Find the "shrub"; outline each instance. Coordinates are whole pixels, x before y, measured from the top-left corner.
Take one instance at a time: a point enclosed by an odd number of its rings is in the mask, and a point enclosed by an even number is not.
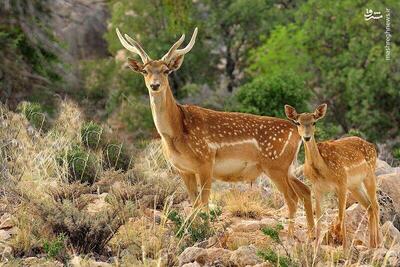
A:
[[[43,245],[43,248],[48,257],[52,258],[56,258],[61,256],[61,254],[65,248],[65,238],[64,234],[60,234],[55,240],[49,241],[45,241]]]
[[[65,164],[67,164],[68,170],[68,178],[70,183],[77,181],[84,183],[93,184],[96,179],[97,175],[98,163],[95,156],[91,153],[86,151],[81,147],[76,145],[72,147],[69,151],[67,151],[65,156],[61,157],[60,161]]]
[[[172,210],[168,215],[168,219],[172,221],[175,225],[174,231],[177,237],[182,238],[186,235],[189,237],[191,244],[202,241],[210,237],[214,234],[214,230],[211,226],[210,222],[215,222],[222,213],[222,210],[219,208],[215,208],[217,209],[210,210],[209,214],[201,211],[186,219],[180,214],[176,210]]]
[[[237,110],[243,112],[261,115],[280,117],[284,118],[284,105],[287,104],[293,105],[298,111],[307,109],[306,103],[310,96],[309,90],[306,89],[303,82],[293,74],[289,73],[283,73],[270,76],[263,76],[256,78],[240,87],[234,97],[237,104]]]
[[[286,256],[284,256],[280,255],[270,248],[258,251],[257,254],[260,257],[264,260],[269,262],[276,266],[286,267],[293,266],[297,266],[297,265],[292,259],[287,249],[282,242],[279,235],[279,230],[280,232],[283,228],[283,224],[278,224],[274,227],[265,227],[261,229],[264,235],[265,235],[271,238],[274,243],[281,246],[284,250],[286,254]]]
[[[123,144],[111,143],[106,146],[103,150],[103,162],[104,166],[106,169],[111,168],[113,168],[117,170],[122,170],[126,171],[129,167],[131,161],[125,148]]]
[[[81,130],[81,138],[82,142],[85,146],[89,148],[96,149],[102,144],[103,134],[103,128],[98,124],[93,122],[83,123]]]
[[[46,129],[47,129],[46,121],[46,115],[42,107],[39,103],[23,102],[18,106],[17,110],[23,114],[33,127],[39,130]]]

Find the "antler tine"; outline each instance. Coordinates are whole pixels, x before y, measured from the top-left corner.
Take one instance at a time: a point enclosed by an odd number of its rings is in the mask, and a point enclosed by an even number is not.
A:
[[[180,38],[169,50],[162,58],[162,60],[168,60],[173,55],[176,50],[183,42],[185,38],[185,34],[182,34],[182,36]]]
[[[189,43],[185,48],[178,50],[175,51],[175,55],[183,55],[187,53],[191,50],[195,43],[196,35],[197,37],[198,28],[196,27],[194,31],[190,41]]]
[[[125,34],[125,39],[135,47],[145,56],[146,60],[146,61],[150,61],[151,60],[150,58],[138,42],[131,38],[129,35]]]
[[[141,58],[143,63],[147,63],[150,58],[148,56],[140,46],[141,45],[137,46],[134,42],[134,46],[128,43],[121,34],[118,28],[116,28],[116,32],[121,43],[126,49],[134,53],[139,55]]]

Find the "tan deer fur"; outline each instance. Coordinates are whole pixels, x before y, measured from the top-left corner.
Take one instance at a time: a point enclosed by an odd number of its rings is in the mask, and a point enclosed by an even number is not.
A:
[[[155,125],[161,137],[164,154],[168,160],[180,174],[186,186],[190,198],[194,205],[207,206],[213,178],[231,182],[244,181],[253,181],[263,173],[269,176],[276,186],[284,195],[289,211],[289,232],[293,233],[293,221],[297,206],[298,198],[304,201],[310,231],[314,227],[310,189],[293,176],[291,172],[301,141],[296,129],[289,121],[277,118],[257,116],[248,114],[228,112],[219,112],[191,105],[180,105],[175,100],[168,82],[168,74],[178,69],[182,63],[184,52],[188,52],[187,47],[194,45],[194,37],[185,49],[177,50],[183,39],[179,40],[161,60],[151,60],[147,55],[142,55],[143,64],[133,59],[129,59],[129,66],[135,71],[143,74],[149,93],[152,113]],[[128,45],[126,48],[136,53],[142,48],[133,48]],[[196,27],[194,35],[198,32]],[[117,29],[120,40],[121,35]],[[129,42],[132,46],[136,44]]]
[[[354,197],[362,206],[368,210],[369,220],[369,225],[370,247],[377,247],[379,244],[379,209],[376,192],[376,178],[375,173],[377,153],[374,145],[358,137],[348,137],[333,141],[326,141],[317,143],[314,137],[315,127],[315,122],[325,116],[327,105],[322,103],[313,113],[306,113],[298,114],[294,108],[288,105],[285,106],[285,112],[287,117],[297,124],[298,131],[302,139],[305,146],[305,155],[304,174],[309,179],[312,184],[312,190],[315,195],[317,224],[317,240],[319,239],[321,223],[321,198],[323,193],[333,191],[337,193],[339,210],[337,222],[334,228],[334,233],[336,241],[341,242],[345,248],[346,246],[345,213],[347,190],[349,190]]]

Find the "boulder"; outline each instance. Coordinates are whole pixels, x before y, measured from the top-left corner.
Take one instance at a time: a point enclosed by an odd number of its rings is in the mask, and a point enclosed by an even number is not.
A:
[[[393,168],[386,162],[382,160],[378,159],[377,161],[375,174],[378,176],[382,175],[387,174],[393,173]]]
[[[254,245],[250,245],[248,246],[244,246],[240,247],[231,254],[230,261],[231,261],[233,266],[244,267],[249,265],[251,266],[262,263],[263,262],[257,255],[257,249]]]
[[[178,259],[179,261],[179,266],[183,266],[184,264],[197,262],[204,265],[207,259],[207,250],[202,248],[194,247],[188,247],[181,253]]]
[[[390,196],[393,200],[394,205],[397,213],[400,213],[400,173],[391,173],[389,174],[381,175],[377,177],[378,186],[380,190],[381,190]]]
[[[87,212],[92,214],[97,213],[101,211],[105,210],[110,207],[110,204],[106,202],[106,198],[108,194],[109,193],[105,193],[98,195],[94,195],[95,197],[93,201],[89,203],[86,207]]]
[[[381,227],[382,233],[382,237],[386,247],[391,247],[395,244],[399,244],[400,242],[400,231],[395,227],[391,221],[386,221]]]

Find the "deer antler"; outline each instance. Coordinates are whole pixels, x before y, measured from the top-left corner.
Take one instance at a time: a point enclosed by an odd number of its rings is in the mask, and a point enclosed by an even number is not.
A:
[[[116,28],[116,32],[121,43],[126,49],[134,53],[139,55],[141,58],[143,63],[146,63],[151,60],[151,59],[144,50],[139,43],[126,34],[125,33],[125,38],[123,37],[118,28]]]
[[[181,37],[170,49],[162,58],[162,60],[167,61],[168,61],[175,57],[179,56],[184,55],[190,51],[194,45],[198,30],[198,28],[196,27],[189,43],[185,48],[177,50],[179,49],[177,49],[183,42],[185,37],[184,33]]]

